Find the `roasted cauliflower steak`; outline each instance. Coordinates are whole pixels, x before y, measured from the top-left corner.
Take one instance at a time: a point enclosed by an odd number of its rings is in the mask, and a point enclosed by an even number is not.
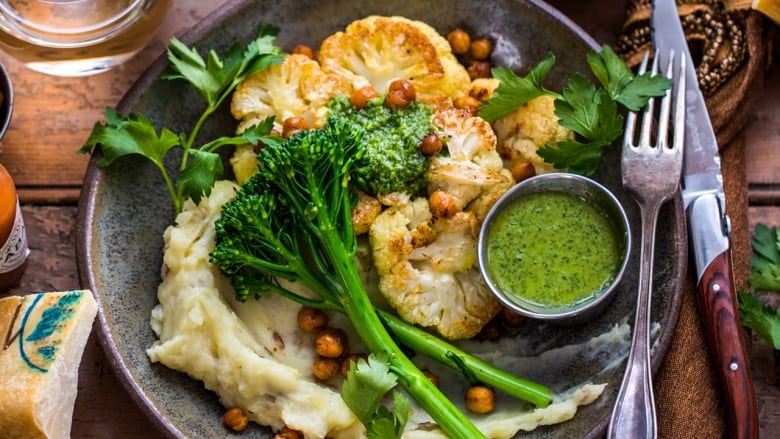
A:
[[[430,212],[428,200],[422,196],[408,203],[391,207],[385,210],[375,219],[370,228],[369,235],[373,258],[379,277],[379,291],[388,302],[404,320],[436,331],[444,337],[450,339],[464,339],[473,337],[500,311],[501,306],[486,286],[477,267],[477,238],[480,222],[472,212],[462,211],[446,218],[434,218]]]
[[[387,93],[390,83],[399,79],[408,80],[414,87],[419,100],[434,109],[445,108],[452,106],[452,98],[466,95],[471,81],[466,69],[455,58],[446,40],[427,24],[400,17],[372,16],[353,22],[343,31],[331,35],[322,42],[319,53],[319,60],[324,71],[345,78],[356,89],[369,85],[381,94]]]
[[[237,132],[242,132],[248,127],[270,116],[275,116],[276,128],[281,132],[281,122],[290,117],[301,117],[313,128],[321,128],[326,122],[328,113],[327,104],[333,96],[350,93],[350,85],[343,77],[323,71],[318,62],[304,55],[298,54],[286,55],[282,64],[275,64],[249,77],[238,85],[233,95],[231,103],[231,114],[240,121]]]

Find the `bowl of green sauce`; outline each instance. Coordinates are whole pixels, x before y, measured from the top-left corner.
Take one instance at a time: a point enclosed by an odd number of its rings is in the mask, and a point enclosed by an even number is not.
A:
[[[621,204],[609,190],[592,179],[570,173],[550,173],[536,176],[520,182],[508,191],[496,202],[487,215],[480,232],[478,246],[479,265],[488,287],[504,305],[525,316],[565,324],[581,324],[602,312],[608,305],[628,263],[631,241],[628,218]]]

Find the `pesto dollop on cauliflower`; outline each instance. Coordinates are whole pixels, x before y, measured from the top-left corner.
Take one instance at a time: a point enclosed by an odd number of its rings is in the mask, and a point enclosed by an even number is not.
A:
[[[553,145],[568,138],[573,138],[573,132],[561,126],[558,122],[558,118],[554,113],[554,98],[549,96],[542,96],[531,100],[510,114],[494,121],[493,125],[498,141],[498,150],[503,158],[509,160],[525,160],[532,163],[537,174],[555,171],[555,167],[545,161],[537,154],[537,150],[547,144]]]
[[[379,289],[382,294],[404,320],[435,330],[448,339],[462,339],[474,337],[485,324],[500,311],[501,306],[486,287],[477,266],[476,241],[480,222],[473,213],[460,211],[448,218],[435,218],[431,215],[428,200],[421,197],[410,202],[385,209],[374,221],[370,228],[369,236],[375,265],[379,276]]]

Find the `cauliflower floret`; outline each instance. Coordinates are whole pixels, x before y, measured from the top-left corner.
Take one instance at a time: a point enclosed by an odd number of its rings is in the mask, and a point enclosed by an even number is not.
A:
[[[357,235],[368,233],[370,226],[378,215],[381,213],[382,205],[378,199],[367,194],[362,191],[358,193],[358,202],[351,212],[352,222],[355,233]]]
[[[554,98],[549,96],[542,96],[529,101],[511,114],[494,121],[493,126],[498,139],[498,151],[503,158],[509,160],[527,160],[533,164],[537,174],[551,172],[557,170],[551,164],[547,163],[537,154],[537,150],[547,144],[553,145],[560,141],[573,137],[573,132],[561,126],[554,112]]]
[[[238,85],[232,97],[231,112],[235,118],[241,120],[238,130],[239,132],[269,116],[276,116],[276,128],[281,131],[280,123],[289,117],[303,117],[311,128],[321,128],[327,119],[327,103],[334,95],[350,93],[349,85],[343,77],[323,72],[318,62],[304,55],[292,54],[286,56],[283,63],[273,65],[251,76]]]
[[[497,78],[489,77],[491,78],[477,78],[472,81],[469,88],[468,95],[482,102],[483,102],[491,97],[498,86],[500,82]]]
[[[243,145],[238,145],[230,159],[230,163],[232,167],[237,182],[240,186],[258,171],[257,162],[257,154],[252,144],[245,144]]]
[[[447,339],[461,339],[474,337],[487,322],[500,311],[501,306],[487,288],[477,267],[477,237],[480,222],[472,212],[459,212],[447,218],[432,218],[427,199],[418,198],[407,204],[391,207],[382,212],[372,224],[369,235],[374,261],[379,277],[379,291],[404,320],[434,329]]]
[[[446,108],[452,106],[452,98],[467,94],[470,81],[467,71],[457,62],[446,41],[429,26],[401,17],[370,16],[353,22],[342,32],[335,33],[324,40],[318,56],[324,70],[346,78],[355,90],[368,84],[381,94],[387,93],[391,82],[398,79],[408,80],[414,85],[418,99],[433,108]]]
[[[440,130],[446,144],[447,153],[431,157],[427,177],[429,181],[429,194],[441,189],[454,197],[459,210],[467,209],[475,213],[479,221],[483,219],[492,203],[513,184],[511,173],[503,167],[503,162],[496,149],[496,137],[489,123],[478,117],[472,116],[466,111],[453,108],[437,112],[431,120]]]

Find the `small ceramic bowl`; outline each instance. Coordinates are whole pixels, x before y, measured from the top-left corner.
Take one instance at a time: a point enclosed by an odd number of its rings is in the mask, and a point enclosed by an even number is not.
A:
[[[489,288],[504,305],[525,316],[561,324],[581,324],[600,314],[609,303],[628,263],[631,244],[629,223],[626,213],[616,197],[602,185],[589,178],[569,173],[550,173],[536,176],[518,183],[499,199],[490,210],[480,231],[478,246],[478,257],[480,269]]]

